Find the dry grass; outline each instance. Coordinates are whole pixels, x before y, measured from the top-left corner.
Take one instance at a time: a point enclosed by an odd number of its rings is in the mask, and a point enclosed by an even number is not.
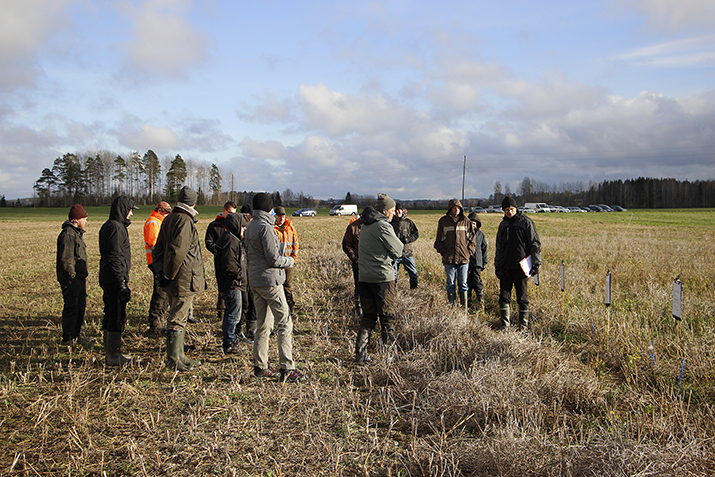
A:
[[[214,314],[215,284],[197,299],[196,310],[202,322],[190,327],[188,339],[205,364],[195,374],[175,374],[163,368],[163,340],[143,334],[151,284],[145,264],[139,220],[130,228],[134,259],[128,329],[124,345],[140,362],[121,370],[104,368],[101,347],[60,347],[61,296],[54,275],[55,240],[60,223],[23,222],[1,223],[0,275],[5,286],[0,301],[0,434],[0,474],[5,475],[470,475],[499,476],[544,475],[715,475],[713,344],[715,212],[710,212],[686,229],[606,217],[536,217],[544,249],[543,285],[531,289],[534,330],[528,338],[514,332],[494,332],[489,325],[497,317],[497,282],[490,267],[486,270],[487,312],[477,317],[446,307],[441,262],[432,247],[438,214],[411,215],[423,234],[415,249],[422,282],[417,292],[408,290],[406,276],[399,277],[398,353],[386,353],[374,348],[375,363],[365,368],[352,364],[355,324],[352,308],[352,276],[339,244],[348,219],[320,217],[295,220],[302,244],[296,294],[299,311],[294,350],[297,364],[311,377],[306,385],[284,385],[251,379],[251,353],[226,358],[220,352],[220,325]],[[99,219],[94,219],[86,236],[90,266],[87,334],[100,338],[101,291],[96,283]],[[684,321],[678,329],[670,316],[671,281],[678,274],[685,284]],[[613,272],[613,305],[607,310],[602,301],[606,270]],[[483,218],[492,256],[498,216]],[[567,272],[566,292],[559,291],[559,267],[563,259]],[[678,388],[682,360],[686,366]]]

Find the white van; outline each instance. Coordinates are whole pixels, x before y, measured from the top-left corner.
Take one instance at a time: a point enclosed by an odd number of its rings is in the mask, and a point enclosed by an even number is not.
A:
[[[346,215],[350,215],[354,216],[358,214],[357,205],[336,205],[329,211],[329,215],[333,216],[334,215],[339,216]]]
[[[548,204],[544,203],[527,203],[523,206],[527,209],[533,209],[537,212],[552,212],[552,209]]]

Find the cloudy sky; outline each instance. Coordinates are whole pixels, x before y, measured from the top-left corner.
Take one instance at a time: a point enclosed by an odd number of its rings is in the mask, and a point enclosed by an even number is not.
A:
[[[498,180],[515,191],[523,178],[553,184],[647,177],[673,177],[684,180],[715,179],[715,3],[711,0],[505,0],[337,2],[333,1],[143,0],[0,0],[0,193],[9,198],[28,197],[42,170],[65,152],[153,150],[161,157],[179,153],[185,158],[217,164],[225,173],[234,171],[237,190],[300,190],[317,198],[384,192],[400,199],[461,196],[463,156],[467,156],[466,197],[488,197]]]

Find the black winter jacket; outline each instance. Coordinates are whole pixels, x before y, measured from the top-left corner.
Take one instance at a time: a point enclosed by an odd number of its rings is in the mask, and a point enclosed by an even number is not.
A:
[[[226,230],[219,238],[215,246],[216,276],[218,288],[222,292],[233,289],[245,290],[246,282],[246,272],[245,251],[242,243],[239,238],[241,230],[242,220],[238,214],[230,214],[225,218],[224,223]]]
[[[63,289],[74,279],[85,279],[88,275],[86,246],[83,238],[84,230],[75,227],[70,220],[66,220],[62,225],[62,230],[57,239],[57,279]]]
[[[133,200],[125,196],[119,196],[113,202],[110,208],[109,220],[104,223],[99,232],[99,247],[100,253],[99,284],[104,289],[121,289],[123,285],[129,282],[129,274],[131,266],[131,252],[127,227],[132,223],[127,217],[129,212],[134,206]]]
[[[541,257],[540,240],[533,221],[522,212],[519,212],[510,219],[505,216],[499,226],[496,239],[495,266],[497,270],[501,269],[516,270],[521,268],[519,262],[527,256],[531,254],[533,266],[539,266],[542,262]]]
[[[390,222],[393,227],[397,236],[404,245],[403,250],[402,258],[412,257],[413,253],[413,247],[412,243],[416,241],[419,237],[419,231],[413,221],[406,217],[397,217],[396,214]]]

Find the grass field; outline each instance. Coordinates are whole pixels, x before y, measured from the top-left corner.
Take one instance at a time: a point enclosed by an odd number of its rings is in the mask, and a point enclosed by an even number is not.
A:
[[[491,265],[485,270],[487,312],[467,314],[447,306],[441,260],[432,247],[439,213],[409,212],[422,234],[414,249],[420,275],[420,288],[411,292],[403,271],[398,284],[398,354],[370,350],[375,360],[369,367],[353,365],[356,320],[352,312],[352,274],[340,246],[348,217],[294,218],[301,242],[295,289],[299,319],[295,325],[294,348],[296,363],[310,378],[301,386],[254,380],[249,345],[243,355],[223,356],[215,305],[216,291],[210,254],[204,254],[211,287],[195,300],[199,324],[190,325],[186,338],[204,364],[193,373],[176,374],[164,368],[164,340],[144,334],[152,281],[145,261],[141,230],[150,208],[142,207],[130,228],[133,262],[125,348],[138,362],[120,370],[104,367],[102,347],[60,347],[61,292],[55,278],[55,242],[67,209],[0,209],[0,276],[4,285],[0,303],[0,475],[186,475],[537,476],[715,475],[715,210],[656,210],[603,214],[533,214],[540,235],[544,260],[540,287],[530,286],[532,334],[493,331],[490,324],[498,318],[497,283]],[[88,208],[90,223],[85,238],[89,255],[87,335],[101,338],[102,298],[97,282],[99,226],[107,219],[108,207]],[[683,322],[671,318],[672,283],[678,275],[684,284]],[[482,215],[491,261],[499,214]],[[220,207],[201,207],[198,226],[201,237]],[[605,276],[612,272],[612,305],[604,305]],[[562,261],[565,269],[565,290],[560,289]]]

